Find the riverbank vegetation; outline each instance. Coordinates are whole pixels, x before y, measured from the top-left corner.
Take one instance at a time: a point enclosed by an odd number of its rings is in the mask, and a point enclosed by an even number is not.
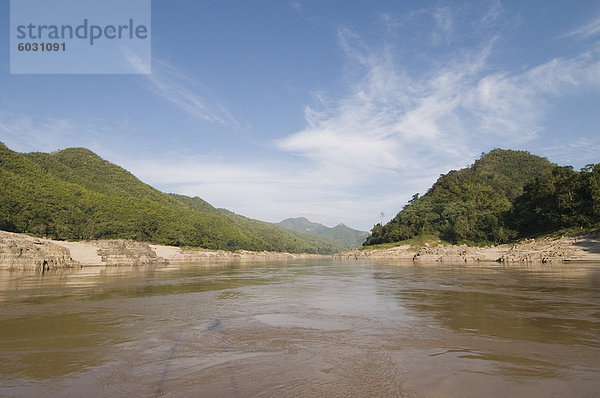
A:
[[[52,153],[16,153],[0,143],[0,229],[11,232],[22,232],[59,240],[127,239],[177,246],[203,247],[207,249],[269,251],[328,254],[341,250],[341,245],[325,238],[310,236],[285,229],[276,225],[247,218],[222,209],[215,208],[200,198],[163,193],[142,182],[126,170],[103,159],[85,148],[72,148]]]
[[[579,172],[570,167],[560,167],[543,158],[526,152],[497,149],[485,154],[470,167],[442,175],[422,198],[416,193],[410,202],[387,224],[374,226],[364,246],[404,241],[421,236],[437,236],[440,240],[455,244],[485,245],[503,243],[519,238],[552,232],[564,228],[592,228],[600,226],[600,164],[588,166]]]

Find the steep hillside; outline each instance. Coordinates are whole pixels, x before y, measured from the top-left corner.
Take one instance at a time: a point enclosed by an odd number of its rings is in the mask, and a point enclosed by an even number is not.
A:
[[[124,238],[178,246],[193,246],[211,249],[238,250],[236,249],[300,252],[328,254],[340,250],[341,246],[332,241],[290,231],[275,225],[246,218],[221,209],[217,209],[201,199],[163,193],[140,181],[128,171],[105,160],[85,148],[72,148],[53,153],[35,153],[23,154],[12,151],[0,142],[0,229],[13,232],[24,232],[63,240],[104,239]]]
[[[326,237],[331,239],[339,243],[345,248],[353,248],[361,246],[369,234],[363,231],[359,231],[348,227],[343,224],[339,224],[335,227],[331,228],[319,223],[314,223],[303,217],[296,218],[289,218],[277,224],[287,229],[315,236]]]
[[[395,242],[426,235],[433,235],[452,243],[494,243],[505,242],[517,235],[517,230],[508,225],[506,218],[514,200],[522,194],[525,183],[551,171],[555,165],[544,158],[522,151],[496,149],[484,155],[470,167],[442,175],[423,197],[416,195],[387,225],[376,224],[364,245]]]

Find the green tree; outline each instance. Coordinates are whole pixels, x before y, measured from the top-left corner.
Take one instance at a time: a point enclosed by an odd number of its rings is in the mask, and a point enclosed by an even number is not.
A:
[[[439,178],[435,184],[422,196],[414,195],[408,203],[389,223],[372,231],[371,236],[367,238],[366,245],[399,241],[425,235],[434,235],[443,240],[453,243],[463,242],[480,244],[505,242],[517,235],[517,227],[510,224],[507,215],[511,210],[513,200],[523,193],[523,185],[528,181],[552,169],[553,165],[547,159],[532,155],[527,152],[496,149],[484,155],[470,167],[459,170],[453,170]]]

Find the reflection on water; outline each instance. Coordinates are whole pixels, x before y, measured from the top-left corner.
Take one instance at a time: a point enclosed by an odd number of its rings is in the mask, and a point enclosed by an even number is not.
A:
[[[0,396],[73,396],[98,395],[242,397],[337,396],[419,397],[544,396],[595,396],[600,387],[600,268],[599,264],[528,267],[476,266],[416,266],[408,264],[308,260],[295,263],[235,264],[113,268],[92,268],[44,273],[0,272]]]
[[[423,270],[416,280],[414,272],[406,284],[403,275],[393,275],[390,291],[401,285],[396,294],[402,305],[421,313],[429,314],[444,326],[454,330],[510,339],[552,343],[558,341],[564,344],[583,344],[598,347],[600,332],[598,297],[600,283],[597,279],[600,270],[590,270],[557,268],[535,273],[530,269],[519,269],[498,267],[485,269],[464,267],[460,272],[455,268],[439,268]],[[579,279],[572,279],[577,273],[581,274]]]

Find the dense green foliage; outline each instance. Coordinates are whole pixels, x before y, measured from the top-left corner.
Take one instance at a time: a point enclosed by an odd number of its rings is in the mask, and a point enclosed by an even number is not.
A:
[[[525,183],[551,170],[555,166],[546,159],[532,155],[527,152],[496,149],[484,155],[470,167],[442,175],[423,197],[415,196],[394,219],[384,226],[376,224],[364,245],[369,245],[401,241],[424,235],[434,235],[447,242],[456,243],[464,242],[481,244],[505,242],[517,236],[518,231],[507,223],[507,216],[512,208],[513,201],[523,193],[523,187]]]
[[[74,240],[108,238],[123,238],[179,246],[192,246],[213,249],[238,250],[236,249],[321,253],[325,254],[340,250],[341,246],[330,240],[296,233],[272,224],[249,219],[221,209],[217,209],[201,199],[163,193],[143,183],[127,171],[99,157],[87,149],[73,148],[53,153],[35,153],[23,154],[12,151],[0,143],[0,229],[15,232],[24,232],[64,240]]]
[[[548,232],[564,228],[590,228],[600,226],[600,164],[590,165],[578,172],[574,171],[572,167],[557,167],[525,185],[523,194],[515,200],[510,219],[513,227],[525,236]]]
[[[345,248],[353,248],[360,247],[367,237],[368,233],[363,231],[359,231],[351,228],[343,224],[339,224],[335,227],[331,228],[319,223],[314,223],[303,217],[296,218],[289,218],[277,224],[287,229],[304,233],[309,235],[325,237],[329,238],[339,243]]]

